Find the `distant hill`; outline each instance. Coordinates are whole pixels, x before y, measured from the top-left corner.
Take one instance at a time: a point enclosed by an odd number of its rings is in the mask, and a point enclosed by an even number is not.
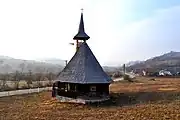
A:
[[[65,66],[65,60],[63,60],[56,58],[46,58],[42,59],[38,59],[37,61],[39,61],[52,64],[60,65]],[[102,66],[104,70],[104,71],[113,72],[118,70],[118,67],[106,66]]]
[[[27,72],[30,70],[33,72],[53,72],[55,73],[60,71],[64,68],[63,67],[62,65],[58,65],[50,63],[36,61],[32,60],[28,60],[16,59],[10,57],[4,56],[0,56],[0,73],[11,73],[16,71],[16,70],[20,71]]]
[[[119,71],[119,68],[117,67],[106,66],[102,66],[104,70],[104,71],[109,72],[114,72]]]
[[[131,61],[127,63],[126,62],[126,66],[130,66],[143,62],[141,61]]]
[[[65,66],[65,60],[60,59],[56,58],[44,58],[40,59],[37,59],[36,61],[48,63],[53,64],[64,66]]]
[[[171,52],[158,56],[151,58],[145,61],[140,62],[132,65],[127,68],[129,70],[140,70],[138,71],[147,70],[151,71],[165,69],[172,71],[180,71],[180,52],[176,52],[172,51]]]
[[[5,56],[0,56],[0,73],[12,73],[16,71],[20,71],[27,72],[30,70],[35,73],[40,72],[49,72],[58,73],[63,69],[65,65],[65,61],[60,59],[54,58],[49,58],[34,60],[29,60],[15,59],[11,57]],[[107,72],[114,72],[118,70],[118,68],[117,67],[103,66],[103,69]]]
[[[12,57],[6,56],[0,56],[0,59],[14,59]]]

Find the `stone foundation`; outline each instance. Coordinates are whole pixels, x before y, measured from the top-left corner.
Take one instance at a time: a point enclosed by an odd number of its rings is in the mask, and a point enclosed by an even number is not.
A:
[[[56,97],[60,102],[69,103],[76,103],[81,104],[92,103],[96,103],[106,101],[110,99],[109,97],[100,98],[96,99],[98,98],[85,99],[79,98],[76,99],[68,97],[60,96],[57,95]]]

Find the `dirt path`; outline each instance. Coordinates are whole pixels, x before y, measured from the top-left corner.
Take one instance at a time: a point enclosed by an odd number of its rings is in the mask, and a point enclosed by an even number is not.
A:
[[[36,93],[47,90],[51,90],[51,87],[47,87],[45,88],[40,88],[28,89],[20,90],[8,91],[0,92],[0,97],[10,96],[14,95],[18,95],[27,94]]]

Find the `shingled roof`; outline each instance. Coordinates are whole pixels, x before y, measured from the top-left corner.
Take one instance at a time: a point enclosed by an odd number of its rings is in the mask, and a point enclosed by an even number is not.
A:
[[[72,83],[88,84],[99,83],[110,83],[111,79],[103,70],[99,63],[94,55],[86,42],[83,42],[80,46],[80,47],[76,52],[74,56],[72,58],[67,65],[59,75],[56,81]]]

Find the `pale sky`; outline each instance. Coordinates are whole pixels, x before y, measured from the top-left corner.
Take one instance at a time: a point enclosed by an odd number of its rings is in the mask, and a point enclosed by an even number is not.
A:
[[[142,60],[171,51],[180,51],[180,33],[179,35],[180,27],[180,0],[0,0],[0,38],[1,44],[0,51],[0,55],[10,56],[15,58],[26,59],[51,58],[57,58],[70,60],[76,49],[68,43],[73,42],[73,38],[78,29],[80,18],[81,8],[84,8],[84,20],[86,33],[91,37],[87,42],[101,65],[118,65],[129,61]]]

